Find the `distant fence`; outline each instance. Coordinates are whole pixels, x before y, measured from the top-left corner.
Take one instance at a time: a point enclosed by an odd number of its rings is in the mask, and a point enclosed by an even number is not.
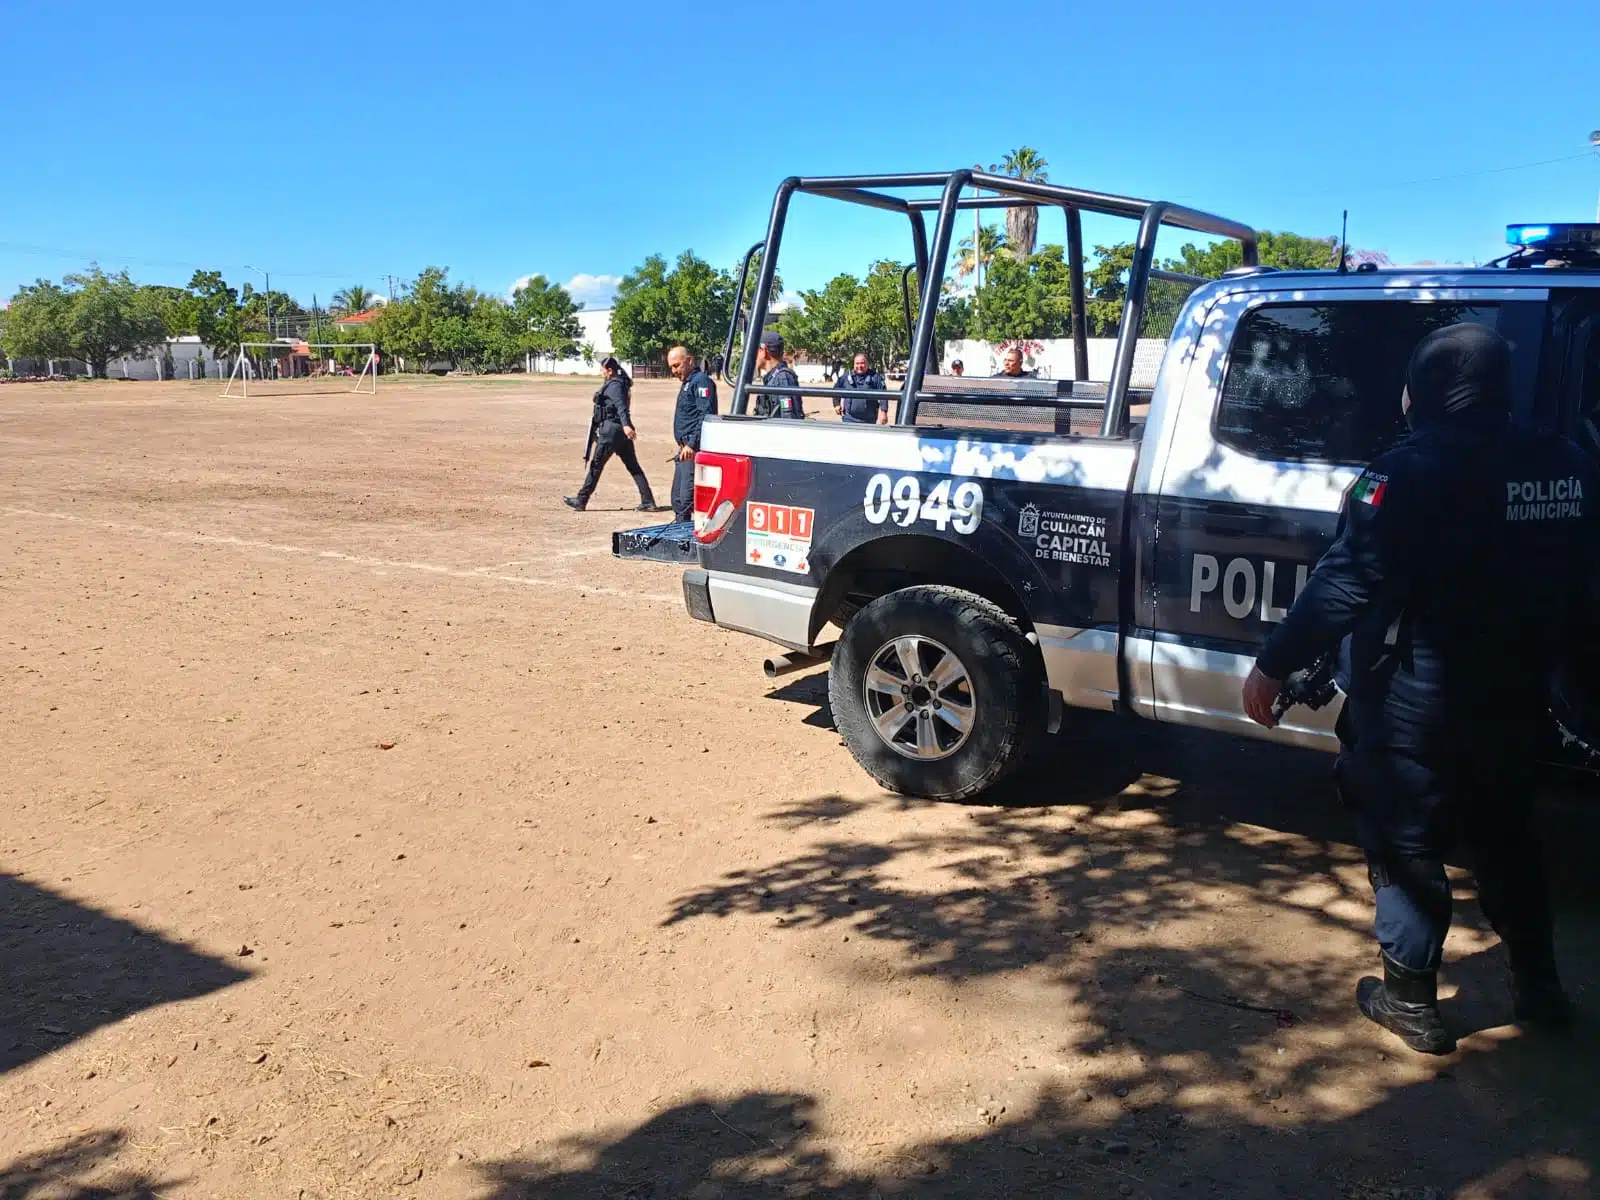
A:
[[[127,356],[109,360],[106,373],[108,378],[146,381],[226,378],[232,363],[232,355],[219,359],[195,339],[173,339],[141,359]],[[87,378],[90,373],[88,363],[74,359],[57,359],[7,358],[4,363],[10,375],[19,377],[52,375],[70,378]]]
[[[1024,368],[1033,371],[1041,378],[1074,379],[1074,349],[1071,339],[1050,339],[1029,343],[1035,350],[1024,354]],[[1002,351],[998,343],[970,340],[957,340],[944,343],[943,368],[947,373],[952,361],[961,359],[965,374],[980,376],[999,374]],[[1134,387],[1152,387],[1168,342],[1166,338],[1141,338],[1137,341],[1131,382]],[[1104,382],[1110,380],[1116,345],[1116,338],[1090,338],[1088,342],[1088,379]]]

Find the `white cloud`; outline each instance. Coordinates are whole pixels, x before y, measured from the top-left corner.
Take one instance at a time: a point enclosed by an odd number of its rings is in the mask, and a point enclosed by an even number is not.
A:
[[[573,299],[590,307],[606,307],[612,302],[617,286],[623,281],[620,275],[577,273],[564,286]]]
[[[572,298],[585,308],[606,308],[611,304],[616,288],[623,278],[619,275],[579,273],[562,285]],[[510,286],[507,292],[507,299],[511,298],[518,289],[526,285],[537,273],[530,273],[517,278]]]

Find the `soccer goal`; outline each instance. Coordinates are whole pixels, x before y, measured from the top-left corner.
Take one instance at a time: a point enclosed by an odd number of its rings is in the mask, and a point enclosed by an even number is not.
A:
[[[252,382],[260,393],[292,392],[298,394],[315,394],[330,392],[375,394],[378,362],[375,343],[317,343],[284,341],[265,343],[241,343],[222,395],[226,398],[247,397]]]

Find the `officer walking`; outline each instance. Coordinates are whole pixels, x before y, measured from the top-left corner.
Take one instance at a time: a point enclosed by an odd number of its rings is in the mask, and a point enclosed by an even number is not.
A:
[[[1243,704],[1251,719],[1270,727],[1283,679],[1342,646],[1348,696],[1339,721],[1341,752],[1334,773],[1368,859],[1384,977],[1361,979],[1356,1001],[1365,1015],[1422,1053],[1447,1054],[1456,1045],[1437,1008],[1436,982],[1453,903],[1443,859],[1458,828],[1472,856],[1482,909],[1507,948],[1516,1019],[1559,1030],[1572,1015],[1555,966],[1551,905],[1531,812],[1532,772],[1554,664],[1580,634],[1596,556],[1600,477],[1579,447],[1559,436],[1511,423],[1512,373],[1509,344],[1486,327],[1464,323],[1435,331],[1418,344],[1408,367],[1402,406],[1412,433],[1369,466],[1346,499],[1341,532],[1287,615],[1266,642],[1244,687]]]
[[[674,466],[674,477],[671,496],[675,522],[689,521],[693,518],[694,456],[700,447],[701,430],[705,416],[717,413],[717,392],[715,383],[708,374],[696,368],[695,360],[686,348],[680,345],[668,350],[667,361],[672,375],[681,381],[674,412],[673,433],[678,448]]]
[[[761,334],[756,355],[756,370],[763,372],[763,383],[769,386],[799,388],[799,382],[796,374],[784,358],[785,341],[776,330],[767,330]],[[754,411],[755,416],[776,416],[803,419],[805,415],[801,396],[757,396]]]
[[[594,406],[585,454],[588,471],[576,495],[564,497],[564,503],[577,511],[584,511],[599,482],[602,471],[613,454],[620,458],[639,490],[640,502],[635,511],[654,512],[656,508],[650,484],[637,459],[633,444],[636,434],[633,424],[630,407],[632,381],[615,357],[608,356],[600,362],[605,382],[592,398]]]
[[[883,376],[871,369],[868,357],[864,352],[854,355],[853,370],[840,375],[835,384],[836,390],[843,392],[877,392],[878,396],[842,395],[834,400],[834,411],[844,423],[874,424],[879,422],[880,412],[887,412],[887,392]]]

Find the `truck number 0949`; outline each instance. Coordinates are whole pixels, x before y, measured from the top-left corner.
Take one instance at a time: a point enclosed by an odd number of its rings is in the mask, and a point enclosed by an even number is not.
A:
[[[892,516],[896,525],[909,529],[918,519],[930,522],[940,531],[948,529],[959,534],[971,534],[978,528],[983,508],[983,491],[978,483],[968,480],[955,485],[948,479],[940,480],[924,498],[921,493],[921,483],[916,476],[902,476],[896,479],[885,473],[878,473],[868,481],[864,499],[864,514],[869,523],[882,524]]]

